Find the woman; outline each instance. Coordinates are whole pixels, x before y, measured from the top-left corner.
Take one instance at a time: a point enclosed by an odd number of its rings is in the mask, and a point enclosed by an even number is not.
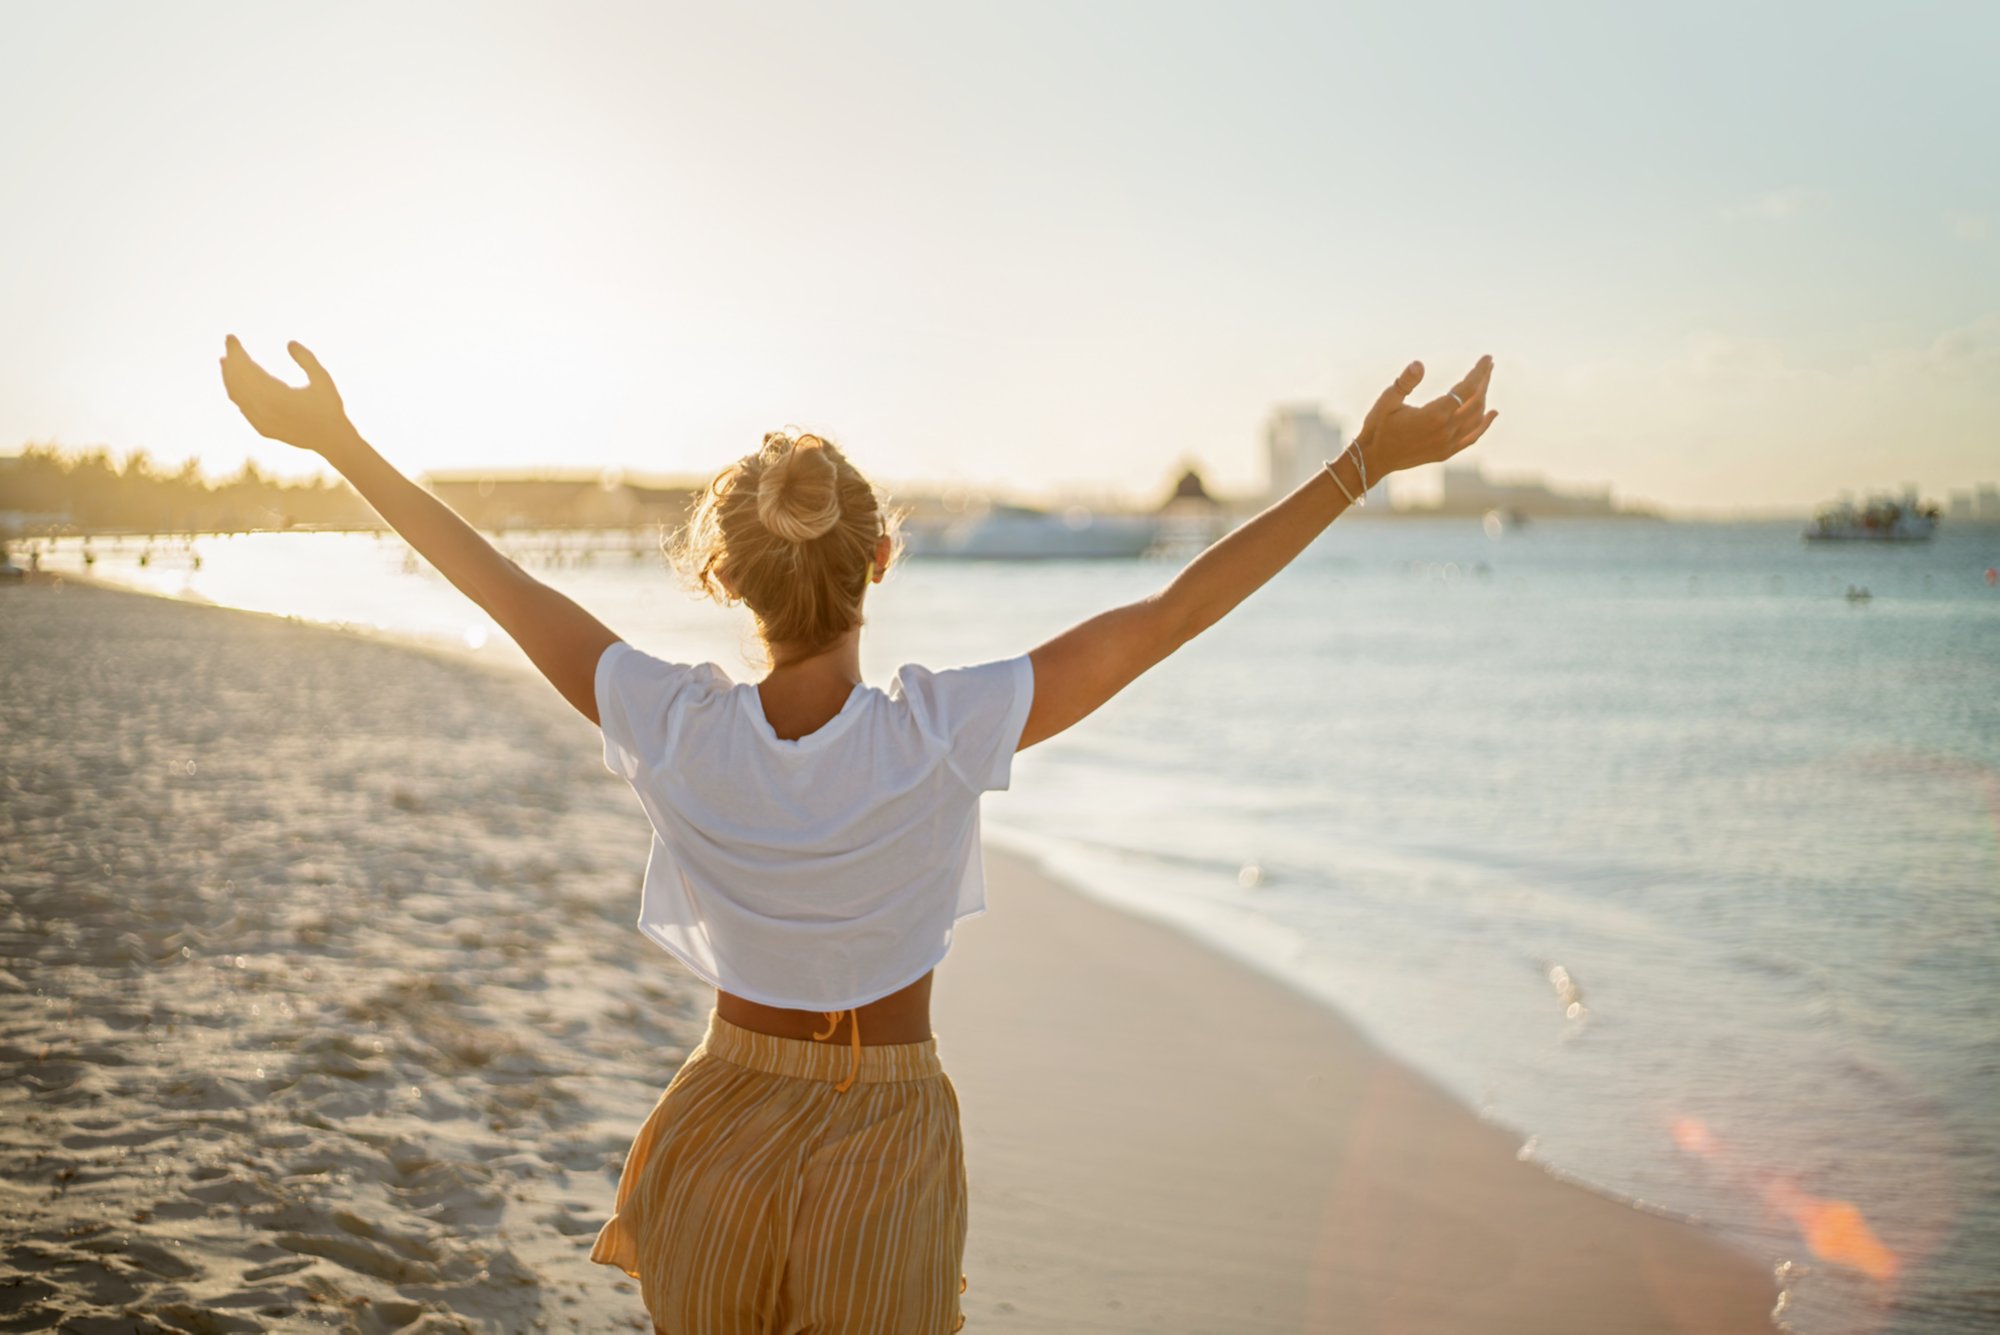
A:
[[[877,494],[835,445],[776,433],[713,480],[675,553],[705,591],[753,611],[771,666],[759,683],[733,684],[717,666],[668,663],[632,648],[568,598],[534,579],[380,457],[349,423],[332,381],[306,348],[289,345],[309,383],[294,389],[261,370],[232,335],[220,364],[227,392],[259,434],[321,453],[404,538],[513,637],[560,693],[603,731],[606,764],[632,784],[654,827],[639,927],[718,991],[707,1032],[640,1127],[591,1258],[636,1276],[656,1329],[675,1335],[942,1332],[959,1329],[967,1200],[956,1096],[938,1061],[929,1015],[932,970],[948,950],[955,920],[985,908],[976,823],[980,793],[1008,786],[1012,755],[1077,723],[1276,574],[1380,477],[1464,450],[1498,417],[1484,407],[1492,360],[1484,357],[1451,392],[1419,407],[1403,402],[1423,376],[1415,362],[1375,402],[1352,446],[1295,490],[1204,552],[1155,595],[1097,615],[1019,657],[940,672],[905,665],[885,692],[864,685],[858,665],[863,598],[895,557],[894,529]]]

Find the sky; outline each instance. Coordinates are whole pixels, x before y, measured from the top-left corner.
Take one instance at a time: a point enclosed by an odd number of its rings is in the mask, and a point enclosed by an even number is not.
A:
[[[1425,361],[1424,398],[1490,352],[1497,424],[1458,460],[1691,516],[1804,512],[1838,494],[1917,485],[1927,499],[2000,475],[2000,4],[1040,3],[1001,4],[12,4],[0,14],[0,451],[46,442],[297,476],[321,461],[251,434],[222,394],[214,361],[230,331],[276,370],[292,337],[316,351],[365,436],[405,471],[545,467],[707,475],[786,424],[825,432],[879,481],[1153,499],[1192,463],[1222,492],[1261,488],[1263,425],[1276,404],[1318,402],[1351,425],[1404,363]],[[1436,466],[1396,477],[1399,502],[1435,492]]]

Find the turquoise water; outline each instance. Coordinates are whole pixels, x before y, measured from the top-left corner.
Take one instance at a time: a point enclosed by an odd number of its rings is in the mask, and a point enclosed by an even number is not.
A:
[[[1521,1132],[1524,1154],[1599,1189],[1701,1220],[1786,1272],[1785,1321],[1811,1335],[2000,1328],[2000,753],[2000,591],[1983,578],[2000,560],[2000,527],[1945,526],[1930,545],[1808,547],[1794,523],[1700,525],[1554,521],[1490,537],[1472,520],[1346,521],[1242,608],[1070,733],[1021,755],[1012,790],[987,799],[990,834],[1035,851],[1094,895],[1173,921],[1330,1003],[1486,1116]],[[96,573],[164,591],[415,635],[526,665],[480,614],[390,538],[293,535],[202,540],[198,572],[180,550],[99,543]],[[1158,587],[1173,563],[1034,566],[909,563],[877,592],[863,664],[875,681],[906,660],[943,665],[1020,652],[1084,616]],[[681,594],[646,540],[619,536],[588,555],[524,558],[644,649],[745,673],[746,624]]]

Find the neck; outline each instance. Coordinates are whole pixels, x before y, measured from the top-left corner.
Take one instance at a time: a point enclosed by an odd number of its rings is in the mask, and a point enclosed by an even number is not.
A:
[[[860,627],[856,626],[830,645],[808,653],[785,645],[768,645],[772,665],[765,679],[783,678],[789,681],[809,681],[844,684],[850,688],[862,682],[859,655]]]

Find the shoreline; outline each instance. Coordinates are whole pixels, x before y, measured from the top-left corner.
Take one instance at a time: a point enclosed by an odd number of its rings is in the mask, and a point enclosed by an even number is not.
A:
[[[1524,1144],[1515,1153],[1526,1163],[1530,1158],[1548,1177],[1622,1207],[1696,1229],[1755,1264],[1762,1266],[1763,1260],[1697,1215],[1618,1191],[1565,1170],[1560,1164],[1522,1153],[1541,1134],[1534,1128],[1482,1110],[1475,1103],[1450,1088],[1449,1083],[1368,1030],[1335,999],[1313,990],[1307,977],[1254,957],[1249,951],[1213,941],[1169,914],[1154,914],[1130,905],[1123,897],[1103,893],[1076,874],[1049,867],[1050,856],[1035,846],[1036,841],[1010,830],[996,836],[989,832],[984,846],[988,852],[1026,864],[1027,874],[1043,879],[1072,896],[1105,909],[1120,918],[1161,926],[1235,969],[1277,986],[1286,996],[1325,1015],[1352,1032],[1359,1043],[1381,1059],[1399,1066],[1470,1117]]]
[[[1376,1047],[1331,1007],[1165,923],[1120,910],[1047,874],[1023,855],[987,844],[990,914],[966,923],[935,989],[941,1052],[962,1093],[975,1205],[966,1272],[1009,1274],[1036,1274],[1035,1300],[998,1328],[1111,1331],[1352,1329],[1409,1332],[1770,1332],[1778,1289],[1768,1269],[1697,1222],[1625,1200],[1518,1158],[1519,1134],[1479,1117],[1425,1076]],[[1038,961],[1052,982],[1032,989],[1016,980]],[[1089,1264],[1075,1263],[1077,1238],[1089,1238]]]
[[[1700,1227],[1516,1160],[1517,1140],[1369,1043],[1331,1007],[1162,923],[1111,907],[988,841],[993,913],[967,921],[936,982],[940,1051],[963,1095],[973,1199],[966,1306],[969,1329],[1290,1331],[1335,1322],[1362,1330],[1767,1330],[1776,1287],[1764,1269]],[[592,731],[537,680],[489,663],[466,685],[469,653],[75,580],[92,607],[77,642],[95,647],[135,620],[215,681],[167,680],[158,647],[100,700],[120,751],[158,749],[160,693],[227,736],[254,662],[270,658],[266,689],[315,671],[317,691],[388,709],[411,678],[399,723],[329,761],[312,754],[324,718],[272,725],[221,766],[262,791],[270,828],[247,842],[278,894],[262,916],[284,918],[285,898],[344,882],[329,848],[283,856],[328,793],[368,798],[322,820],[321,844],[361,843],[355,877],[379,883],[423,873],[375,909],[417,942],[405,955],[345,957],[321,967],[393,999],[369,1019],[406,1059],[320,1047],[276,1097],[307,1099],[308,1158],[348,1161],[353,1175],[274,1241],[325,1294],[355,1309],[399,1302],[494,1330],[491,1286],[512,1273],[547,1293],[538,1328],[589,1329],[629,1323],[638,1301],[588,1270],[571,1232],[608,1205],[625,1143],[706,1018],[706,992],[631,927],[645,847],[643,815],[582,741]],[[37,1015],[43,1055],[81,1008],[102,1056],[136,1064],[132,1045],[184,997],[154,994],[150,1018],[87,988],[73,993],[65,1022]],[[108,901],[98,950],[123,953],[142,976],[163,970],[241,991],[243,965],[188,976],[170,946],[188,930],[165,917],[138,930]],[[109,1208],[133,1216],[120,1255],[188,1245],[205,1212],[135,1216],[167,1178],[128,1182],[100,1163]],[[220,1163],[179,1193],[248,1215],[276,1211],[289,1172],[263,1178]],[[218,1078],[202,1086],[194,1119],[134,1105],[143,1093],[125,1088],[118,1124],[150,1116],[160,1139],[255,1102],[262,1069],[239,1090]],[[323,907],[290,918],[248,971],[268,995],[303,1011],[311,998],[266,959],[327,938]],[[569,1111],[529,1146],[493,1140],[466,1088]],[[468,1191],[442,1218],[396,1208],[413,1162],[454,1166]],[[260,1247],[219,1242],[169,1289],[240,1275],[282,1263]],[[238,1058],[248,1034],[217,1024],[208,1045],[154,1069],[183,1079]],[[108,1263],[101,1228],[77,1246],[30,1234],[72,1269]],[[441,975],[453,1025],[445,1042],[402,993],[422,994]],[[255,1125],[224,1133],[233,1156],[267,1160],[281,1131]],[[258,936],[202,886],[195,898],[225,942]],[[532,940],[552,900],[574,907],[579,940]],[[557,757],[570,793],[506,780]],[[397,1087],[414,1071],[452,1087],[401,1109]],[[0,885],[14,906],[64,887],[9,875]],[[168,813],[245,835],[221,810],[177,806]],[[468,1270],[489,1226],[509,1260]],[[99,1276],[50,1294],[117,1296],[120,1287]],[[503,1204],[510,1188],[555,1209],[530,1219]],[[5,1063],[28,1063],[30,1035],[8,1026]],[[171,856],[152,859],[141,883],[186,874]],[[58,1115],[64,1145],[104,1134]],[[482,790],[468,806],[465,756],[476,752]],[[472,965],[514,980],[497,987],[451,971]],[[39,984],[10,947],[9,977]],[[120,869],[124,834],[101,830]],[[575,974],[573,986],[551,987],[550,965]],[[451,696],[465,707],[458,720],[435,712]],[[183,860],[207,863],[214,851],[196,843]],[[63,597],[31,583],[16,598]],[[38,1147],[9,1138],[9,1161]]]

